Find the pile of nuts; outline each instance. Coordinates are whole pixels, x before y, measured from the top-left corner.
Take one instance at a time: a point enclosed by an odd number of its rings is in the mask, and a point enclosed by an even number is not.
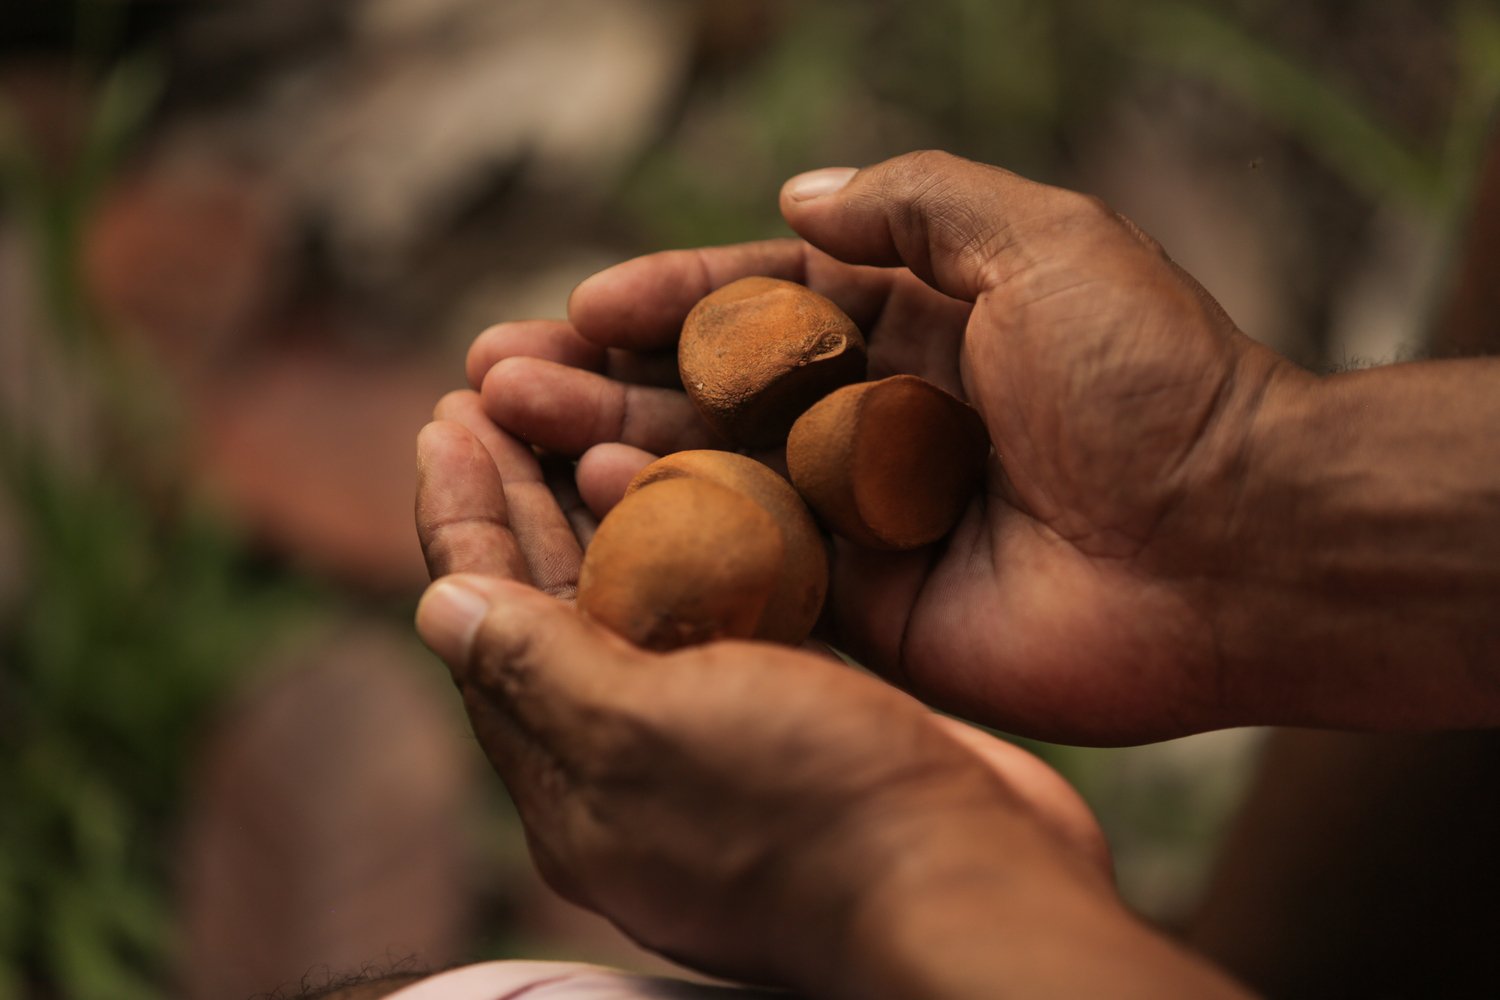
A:
[[[835,534],[868,548],[899,550],[930,544],[949,532],[980,485],[991,446],[978,412],[935,385],[910,374],[866,382],[866,344],[856,325],[829,300],[797,283],[755,276],[728,284],[702,299],[685,319],[679,343],[679,370],[684,388],[706,421],[732,442],[753,450],[785,445],[790,481],[741,453],[707,450],[678,452],[654,462],[634,478],[621,502],[604,518],[586,553],[577,597],[581,610],[638,645],[660,651],[722,638],[753,638],[798,645],[818,620],[828,586],[828,546],[808,508]]]

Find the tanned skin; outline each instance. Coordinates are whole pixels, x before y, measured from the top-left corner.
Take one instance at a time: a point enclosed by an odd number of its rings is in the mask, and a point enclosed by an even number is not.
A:
[[[1500,626],[1492,621],[1500,577],[1500,369],[1494,362],[1428,363],[1318,380],[1241,334],[1207,294],[1146,235],[1097,201],[943,154],[922,152],[868,168],[821,171],[788,182],[781,208],[802,239],[657,254],[604,271],[574,291],[567,321],[505,324],[483,333],[469,355],[473,391],[446,397],[420,441],[419,527],[436,584],[418,612],[421,633],[454,671],[479,738],[519,805],[539,868],[564,894],[608,916],[643,943],[712,972],[792,987],[814,997],[1236,996],[1240,986],[1136,920],[1121,904],[1101,864],[1097,829],[1064,784],[1030,758],[937,719],[909,695],[819,656],[752,643],[718,643],[665,656],[646,655],[583,619],[568,605],[590,529],[654,455],[716,442],[672,380],[671,352],[683,315],[707,291],[750,273],[799,280],[840,304],[868,334],[872,378],[907,371],[939,383],[979,409],[995,447],[987,486],[949,538],[922,551],[895,554],[836,547],[829,639],[925,702],[1022,734],[1085,743],[1137,742],[1238,724],[1298,723],[1373,728],[1478,726],[1500,721]],[[532,448],[578,460],[575,480],[547,475]]]

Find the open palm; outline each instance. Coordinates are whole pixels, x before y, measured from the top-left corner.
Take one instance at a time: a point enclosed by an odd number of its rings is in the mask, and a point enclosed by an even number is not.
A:
[[[469,371],[492,421],[545,451],[580,457],[576,487],[589,512],[598,517],[619,498],[629,477],[655,455],[691,447],[722,447],[675,384],[674,345],[683,317],[700,296],[743,275],[762,274],[803,282],[843,307],[868,336],[871,379],[903,371],[920,375],[965,398],[981,411],[995,446],[987,486],[945,541],[915,552],[886,554],[837,542],[831,592],[833,641],[935,705],[1014,731],[1081,742],[1130,742],[1233,723],[1213,634],[1215,609],[1226,598],[1215,582],[1236,503],[1236,471],[1260,398],[1287,366],[1239,333],[1215,303],[1146,236],[1095,201],[940,154],[916,154],[858,172],[841,190],[801,200],[789,189],[782,209],[804,239],[650,255],[601,272],[573,293],[569,322],[504,324],[483,333],[471,351]]]

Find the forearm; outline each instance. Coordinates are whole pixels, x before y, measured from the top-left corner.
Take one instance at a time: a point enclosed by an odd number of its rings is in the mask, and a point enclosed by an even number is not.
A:
[[[1273,735],[1239,816],[1231,827],[1203,903],[1188,929],[1189,940],[1254,986],[1276,997],[1371,996],[1479,996],[1494,982],[1492,943],[1500,931],[1500,919],[1493,902],[1500,889],[1500,867],[1494,863],[1494,845],[1500,841],[1500,803],[1492,792],[1500,778],[1500,732],[1376,735],[1289,729]]]
[[[1011,833],[989,842],[989,850],[966,865],[949,858],[912,858],[856,907],[835,958],[799,985],[811,996],[868,1000],[1006,1000],[1012,998],[1101,996],[1154,998],[1168,996],[1240,998],[1249,995],[1227,975],[1160,934],[1126,910],[1106,878],[1097,870],[1073,867],[1057,856],[1045,837]]]
[[[1295,374],[1274,382],[1263,400],[1241,464],[1244,475],[1224,523],[1230,559],[1222,571],[1236,582],[1220,591],[1214,627],[1230,700],[1244,722],[1301,723],[1377,729],[1469,727],[1500,724],[1500,360],[1466,360],[1393,366],[1318,379]]]
[[[1103,907],[1062,893],[989,899],[976,887],[968,901],[945,899],[933,906],[914,904],[873,961],[858,989],[843,995],[890,1000],[1018,1000],[1022,998],[1107,996],[1119,998],[1186,996],[1205,998],[1242,998],[1250,995],[1225,974],[1153,930],[1117,906]]]

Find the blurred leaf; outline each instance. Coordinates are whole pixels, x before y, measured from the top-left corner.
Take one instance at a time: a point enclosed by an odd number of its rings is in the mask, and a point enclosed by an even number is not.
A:
[[[1025,123],[1025,127],[1050,126],[1058,121],[1062,104],[1057,36],[1059,5],[1026,0],[962,0],[958,4],[959,30],[953,39],[962,81],[957,93],[964,106],[966,130],[994,129],[995,123]]]
[[[0,204],[8,204],[32,232],[40,231],[43,223],[47,192],[47,179],[35,151],[30,147],[19,115],[4,94],[0,92]]]
[[[1497,111],[1500,107],[1500,14],[1491,3],[1468,0],[1455,7],[1453,31],[1460,79],[1457,96],[1450,120],[1444,155],[1455,211],[1465,208],[1461,201],[1469,196],[1475,185],[1485,143],[1497,122]]]
[[[52,889],[45,921],[50,971],[66,996],[73,1000],[160,1000],[160,994],[137,968],[123,959],[113,943],[110,928],[89,884],[62,877]]]
[[[1289,132],[1355,187],[1376,200],[1394,198],[1430,212],[1442,207],[1445,187],[1438,164],[1406,144],[1359,105],[1316,75],[1219,15],[1177,0],[1156,0],[1133,8],[1134,38],[1139,53],[1158,64],[1216,84]]]
[[[153,963],[175,950],[175,941],[172,915],[158,885],[153,878],[146,877],[144,867],[130,870],[130,877],[101,883],[101,907],[106,912],[122,943]]]
[[[79,869],[83,871],[106,872],[118,869],[126,860],[127,817],[121,802],[103,786],[98,777],[85,771],[76,777],[68,794],[70,833],[69,839],[76,852]]]
[[[13,724],[0,730],[0,779],[21,807],[0,812],[0,859],[26,858],[25,866],[0,866],[0,975],[9,961],[41,962],[44,977],[66,983],[69,998],[161,996],[151,983],[165,980],[174,941],[166,900],[170,860],[163,848],[198,727],[238,669],[310,596],[279,581],[247,580],[237,540],[210,520],[187,513],[168,523],[153,517],[141,498],[109,478],[89,479],[63,473],[32,453],[8,455],[2,471],[27,527],[28,563],[38,569],[32,588],[0,624],[0,657],[13,666],[0,676],[0,708]],[[26,911],[39,909],[49,917],[41,922]]]
[[[20,117],[0,95],[0,198],[18,205],[40,272],[45,302],[53,321],[52,328],[66,346],[76,349],[90,334],[86,299],[81,290],[78,269],[83,225],[100,192],[161,95],[165,77],[159,59],[150,54],[140,53],[124,58],[110,68],[99,83],[79,155],[67,171],[50,170],[31,147]]]
[[[4,958],[17,955],[22,928],[22,906],[20,875],[16,858],[35,856],[29,853],[20,855],[0,852],[0,969],[5,965]],[[21,836],[14,828],[16,821],[15,812],[20,803],[13,799],[11,813],[0,833],[0,843],[12,847],[23,847]],[[17,788],[8,770],[0,770],[0,785],[12,789]],[[8,995],[0,988],[0,998]]]
[[[90,205],[122,158],[129,145],[141,131],[164,89],[165,75],[160,59],[153,53],[138,52],[119,61],[104,77],[84,141],[73,184],[76,203],[85,208]]]

